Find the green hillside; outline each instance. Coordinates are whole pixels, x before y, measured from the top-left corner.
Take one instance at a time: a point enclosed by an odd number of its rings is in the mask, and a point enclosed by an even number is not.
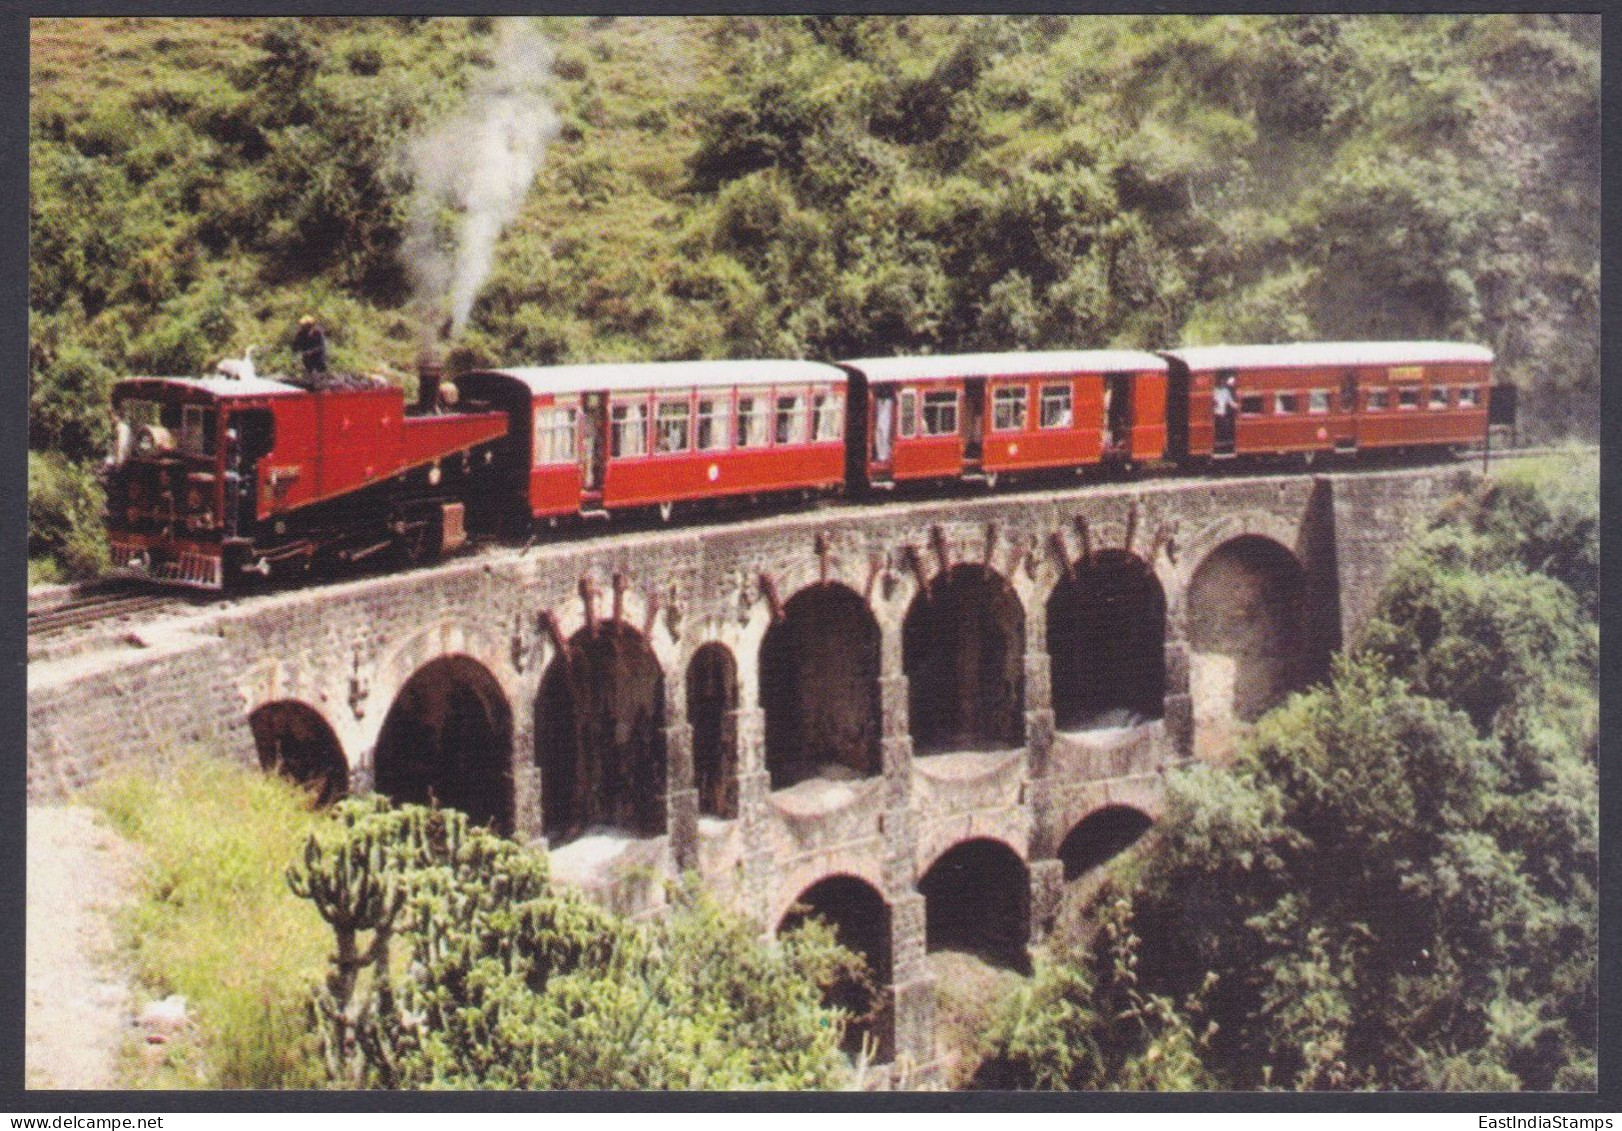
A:
[[[468,322],[451,340],[453,363],[743,356],[838,356],[966,349],[1117,346],[1362,337],[1449,337],[1481,341],[1499,351],[1501,373],[1523,386],[1536,437],[1592,433],[1598,414],[1598,18],[1548,15],[1219,17],[547,17],[529,21],[554,52],[549,71],[530,56],[525,82],[540,82],[558,123],[520,210],[501,235]],[[34,552],[94,560],[45,531],[90,489],[72,468],[100,452],[107,384],[125,372],[197,372],[256,343],[260,371],[291,369],[290,326],[306,310],[326,321],[340,368],[409,371],[424,333],[447,312],[413,300],[414,274],[403,253],[424,161],[420,140],[504,72],[499,20],[414,18],[55,19],[32,26],[30,467],[55,509],[36,505]],[[431,238],[448,250],[460,219],[454,205],[427,210]],[[466,157],[467,143],[451,128],[442,157]]]

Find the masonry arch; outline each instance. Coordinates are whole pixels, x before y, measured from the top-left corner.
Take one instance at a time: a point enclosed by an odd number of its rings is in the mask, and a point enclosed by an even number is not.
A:
[[[512,776],[513,723],[511,710],[501,686],[485,665],[463,654],[438,658],[421,667],[400,690],[384,720],[374,756],[376,790],[401,803],[436,804],[464,812],[474,824],[490,826],[504,833],[512,830],[514,806]]]
[[[566,842],[592,827],[607,826],[642,836],[656,836],[666,831],[666,769],[664,673],[649,643],[639,631],[620,621],[608,621],[581,629],[549,665],[542,679],[536,700],[535,756],[541,775],[543,832],[556,843]]]
[[[773,790],[785,788],[814,777],[870,777],[881,771],[879,678],[881,641],[879,627],[870,609],[858,594],[842,584],[828,583],[802,588],[782,609],[783,616],[769,627],[761,643],[759,673],[766,734],[766,760]]]
[[[344,796],[348,787],[348,766],[339,741],[330,725],[317,710],[298,700],[279,700],[262,705],[251,713],[249,721],[261,767],[266,771],[278,773],[309,790],[316,806],[324,806]]]
[[[1064,880],[1071,881],[1105,864],[1134,844],[1153,827],[1153,819],[1141,810],[1128,805],[1109,805],[1090,813],[1073,827],[1060,846],[1057,854],[1064,867]]]
[[[1063,732],[1142,723],[1162,717],[1166,683],[1165,665],[1166,599],[1160,581],[1148,563],[1127,551],[1109,548],[1092,556],[1058,581],[1047,602],[1047,632],[1055,726]]]
[[[685,686],[688,723],[691,729],[694,785],[701,815],[725,818],[737,816],[738,790],[737,712],[739,703],[739,682],[736,662],[730,650],[722,643],[710,642],[697,649],[686,669]]]
[[[778,934],[816,918],[833,928],[837,942],[861,956],[867,964],[867,978],[843,978],[825,993],[823,1002],[846,1010],[854,1020],[846,1029],[844,1045],[848,1052],[860,1048],[862,1037],[873,1030],[883,999],[883,988],[892,981],[891,928],[890,908],[879,891],[866,881],[846,873],[824,878],[803,890],[777,925]]]
[[[909,725],[915,751],[920,754],[965,750],[992,750],[1018,747],[1024,743],[1024,674],[1025,616],[1017,594],[1002,576],[979,564],[959,564],[941,574],[915,596],[903,622],[903,665],[909,681]]]
[[[1305,573],[1295,554],[1271,538],[1246,533],[1221,544],[1202,560],[1191,577],[1187,601],[1187,621],[1190,652],[1190,686],[1196,722],[1196,751],[1221,754],[1231,740],[1223,737],[1234,722],[1251,723],[1298,687],[1303,670]]]
[[[1030,968],[1026,948],[1030,935],[1030,882],[1028,866],[1010,846],[986,837],[961,841],[938,857],[916,885],[926,902],[926,947],[930,952],[943,949],[970,951],[993,963],[1024,971]]]

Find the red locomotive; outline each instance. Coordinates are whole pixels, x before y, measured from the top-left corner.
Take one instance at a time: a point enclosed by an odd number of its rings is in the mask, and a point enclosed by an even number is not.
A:
[[[371,387],[312,390],[269,379],[136,378],[120,382],[113,393],[117,440],[106,472],[108,536],[114,568],[157,580],[218,589],[239,573],[306,568],[318,558],[353,561],[394,546],[412,553],[440,552],[462,544],[462,505],[478,464],[491,460],[509,428],[504,413],[406,416],[402,390],[379,382]]]
[[[675,507],[785,493],[857,492],[956,479],[985,482],[1043,471],[1352,453],[1380,449],[1442,449],[1483,441],[1488,429],[1491,352],[1478,346],[1430,341],[1190,348],[1156,353],[1114,350],[868,359],[829,365],[806,361],[717,361],[488,369],[463,373],[441,397],[437,370],[424,371],[429,402],[408,413],[400,389],[380,384],[314,390],[264,378],[136,378],[119,383],[112,396],[119,435],[107,469],[108,529],[115,569],[164,581],[217,590],[241,574],[301,570],[322,559],[351,562],[388,549],[412,558],[453,550],[471,529],[508,533],[544,521],[648,508],[669,519]]]

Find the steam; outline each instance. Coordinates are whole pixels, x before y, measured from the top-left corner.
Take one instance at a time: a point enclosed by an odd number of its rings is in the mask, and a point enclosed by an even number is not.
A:
[[[402,248],[413,281],[415,304],[436,319],[447,315],[452,334],[464,329],[478,293],[491,269],[497,238],[518,213],[547,148],[558,132],[560,124],[546,97],[553,55],[548,43],[522,19],[500,19],[491,69],[476,72],[463,107],[410,145],[406,156],[417,185]]]

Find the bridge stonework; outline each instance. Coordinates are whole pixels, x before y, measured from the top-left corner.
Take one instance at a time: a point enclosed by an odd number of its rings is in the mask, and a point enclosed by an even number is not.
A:
[[[483,703],[481,742],[502,744],[493,783],[476,783],[495,823],[551,848],[556,868],[630,914],[657,914],[669,879],[691,870],[720,901],[774,931],[802,897],[816,905],[819,892],[872,891],[888,935],[869,944],[885,974],[887,1005],[874,1031],[883,1058],[911,1065],[917,1082],[932,1072],[934,995],[926,952],[955,925],[919,888],[944,868],[970,888],[990,860],[1023,889],[1007,913],[1021,944],[1040,937],[1077,859],[1072,832],[1090,816],[1116,810],[1159,817],[1164,773],[1191,758],[1223,759],[1250,717],[1323,673],[1331,650],[1357,637],[1395,553],[1413,525],[1470,482],[1470,473],[1456,467],[1163,481],[828,508],[709,527],[592,538],[487,553],[432,569],[243,599],[140,630],[140,640],[30,668],[28,786],[31,802],[61,799],[123,763],[192,746],[260,765],[250,715],[269,704],[301,703],[326,721],[356,791],[374,788],[380,759],[441,756],[379,751],[391,713],[414,714],[416,740],[446,753],[451,715]],[[607,701],[551,719],[572,663],[612,624]],[[695,655],[707,644],[725,648],[727,678],[687,686]],[[908,670],[955,682],[941,701],[914,688]],[[421,771],[447,792],[468,769],[459,761]],[[816,766],[795,746],[818,742],[832,751]],[[633,812],[614,791],[652,791]],[[912,710],[946,711],[951,718],[912,720]],[[386,768],[390,781],[411,779],[412,766]]]

